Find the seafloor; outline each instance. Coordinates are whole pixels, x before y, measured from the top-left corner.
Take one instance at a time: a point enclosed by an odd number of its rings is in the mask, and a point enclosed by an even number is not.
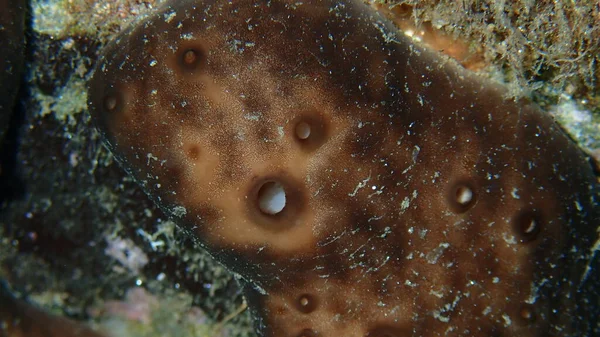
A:
[[[99,325],[118,324],[118,336],[205,336],[209,335],[252,336],[251,322],[235,278],[196,245],[190,237],[162,215],[115,162],[90,124],[86,104],[86,84],[102,46],[128,23],[160,5],[161,0],[33,0],[23,12],[27,23],[22,82],[12,114],[2,110],[4,138],[1,143],[0,182],[0,279],[6,280],[14,294],[50,312]],[[530,96],[556,117],[585,150],[597,155],[600,148],[600,93],[597,86],[600,37],[600,18],[597,2],[587,0],[576,6],[565,0],[542,5],[529,1],[518,1],[499,9],[491,1],[477,1],[461,11],[455,9],[470,2],[403,1],[381,4],[386,13],[417,32],[423,27],[435,32],[448,31],[447,37],[463,39],[467,54],[476,56],[477,62],[465,64],[510,85],[515,94]],[[539,20],[545,10],[557,13],[554,25]],[[145,302],[151,311],[136,312],[135,304]],[[550,41],[571,38],[558,46]],[[463,17],[469,10],[477,15]],[[581,24],[591,16],[591,24]]]

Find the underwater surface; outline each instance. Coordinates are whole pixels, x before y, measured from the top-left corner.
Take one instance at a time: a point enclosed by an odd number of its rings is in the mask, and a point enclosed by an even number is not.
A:
[[[0,0],[0,336],[533,336],[600,336],[600,233],[598,56],[600,47],[600,10],[595,2],[466,2],[447,4],[426,1],[366,2],[358,1],[284,1]]]

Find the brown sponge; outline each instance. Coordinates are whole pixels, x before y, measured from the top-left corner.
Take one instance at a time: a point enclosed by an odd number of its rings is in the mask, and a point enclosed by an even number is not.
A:
[[[586,158],[550,118],[530,103],[506,98],[505,89],[471,75],[450,61],[411,43],[400,31],[360,1],[169,1],[164,8],[123,33],[106,48],[89,87],[89,106],[93,117],[114,154],[160,207],[179,224],[190,229],[210,252],[243,277],[259,334],[272,337],[379,336],[599,336],[598,254],[599,194],[598,182]]]

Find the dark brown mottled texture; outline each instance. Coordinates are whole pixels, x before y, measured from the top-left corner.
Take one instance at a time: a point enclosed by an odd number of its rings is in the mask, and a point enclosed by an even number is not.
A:
[[[257,2],[177,1],[128,30],[107,47],[90,84],[89,108],[110,149],[162,209],[180,224],[191,229],[210,252],[243,278],[261,336],[600,336],[597,280],[593,246],[598,239],[598,183],[586,158],[550,118],[528,102],[507,99],[503,88],[475,77],[448,60],[412,44],[388,22],[360,1]],[[287,198],[284,209],[269,214],[260,210],[265,185],[281,184]],[[311,128],[306,137],[303,121]]]
[[[0,51],[0,91],[0,142],[2,141],[11,115],[23,65],[24,37],[24,26],[25,2],[22,0],[0,0]]]

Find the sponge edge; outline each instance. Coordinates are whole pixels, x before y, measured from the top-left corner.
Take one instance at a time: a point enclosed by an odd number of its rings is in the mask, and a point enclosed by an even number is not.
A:
[[[597,279],[581,278],[595,262],[590,250],[596,239],[598,184],[587,161],[551,119],[529,103],[504,99],[505,90],[462,71],[450,61],[414,45],[360,1],[312,1],[305,2],[275,1],[265,3],[176,1],[128,30],[106,48],[90,84],[89,106],[94,120],[115,155],[155,201],[180,224],[192,229],[209,250],[246,280],[251,305],[257,311],[263,336],[311,336],[330,335],[365,336],[436,336],[467,331],[473,336],[536,336],[562,330],[565,335],[600,335],[594,319],[599,316]]]

